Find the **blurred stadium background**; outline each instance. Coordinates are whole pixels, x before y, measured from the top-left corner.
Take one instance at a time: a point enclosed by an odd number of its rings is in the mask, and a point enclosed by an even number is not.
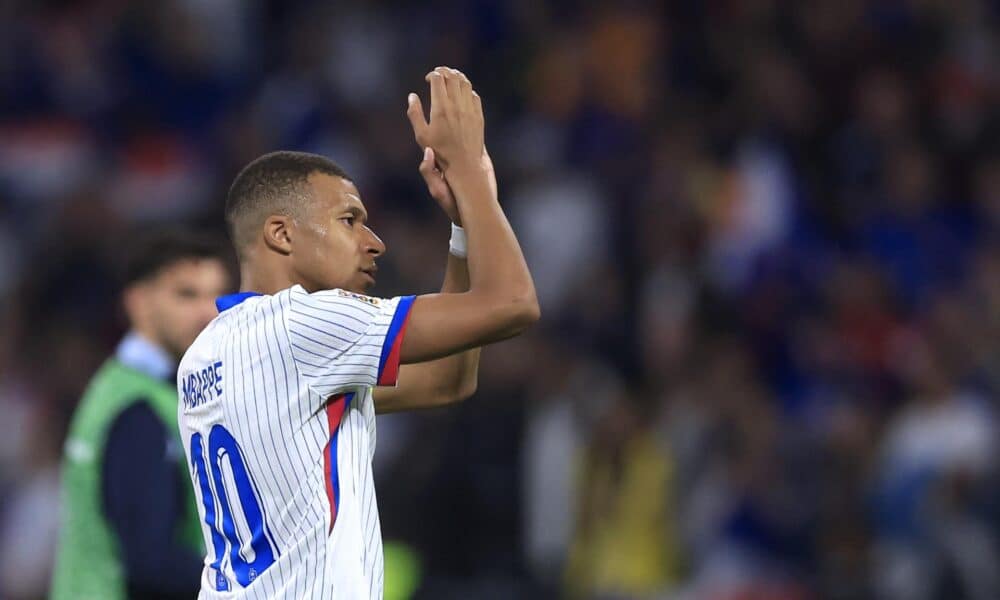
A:
[[[377,230],[388,243],[378,295],[437,290],[449,231],[415,170],[420,158],[403,111],[408,90],[426,95],[423,74],[439,63],[464,69],[486,100],[489,147],[499,170],[501,194],[535,274],[545,319],[531,334],[485,352],[478,395],[455,409],[381,418],[376,468],[385,539],[395,541],[391,563],[420,582],[419,598],[574,598],[992,600],[1000,599],[1000,474],[997,415],[1000,363],[1000,3],[986,0],[720,0],[701,2],[340,2],[212,0],[0,2],[0,564],[0,598],[41,598],[46,592],[57,525],[58,462],[69,416],[86,381],[123,332],[113,267],[123,239],[137,225],[188,222],[219,230],[225,189],[238,168],[264,151],[289,147],[328,154],[354,173]]]

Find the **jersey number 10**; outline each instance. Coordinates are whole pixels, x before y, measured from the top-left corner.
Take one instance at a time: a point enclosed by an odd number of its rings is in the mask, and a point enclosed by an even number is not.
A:
[[[214,561],[211,566],[216,570],[216,590],[229,590],[228,582],[219,571],[228,542],[230,562],[237,580],[245,588],[274,562],[276,553],[264,520],[264,516],[253,482],[235,438],[222,426],[217,424],[212,427],[208,437],[208,469],[206,465],[203,436],[196,432],[191,438],[191,452],[192,462],[197,474],[198,486],[205,511],[205,520],[211,532],[214,551]],[[234,504],[239,504],[242,520],[238,528],[233,509]],[[250,537],[248,546],[240,539]],[[227,466],[226,478],[223,473],[223,466]]]

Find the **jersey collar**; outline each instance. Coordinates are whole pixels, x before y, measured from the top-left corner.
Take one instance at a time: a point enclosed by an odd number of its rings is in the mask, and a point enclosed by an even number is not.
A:
[[[259,296],[262,294],[255,292],[243,292],[222,296],[216,299],[216,305],[219,312],[223,312],[241,303],[250,297]]]

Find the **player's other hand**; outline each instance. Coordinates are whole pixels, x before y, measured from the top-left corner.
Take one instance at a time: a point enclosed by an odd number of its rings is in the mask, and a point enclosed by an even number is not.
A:
[[[408,114],[417,142],[422,148],[431,147],[434,152],[436,164],[446,175],[451,168],[472,169],[481,168],[484,149],[484,121],[481,101],[467,77],[459,71],[439,66],[425,77],[429,84],[431,97],[430,120],[426,121],[420,97],[412,93],[408,97]]]
[[[429,193],[437,202],[454,224],[461,226],[462,224],[458,204],[444,174],[435,160],[435,153],[431,147],[427,145],[424,149],[424,155],[419,166],[419,170],[427,185]],[[494,197],[498,196],[496,178],[492,162],[484,147],[481,159],[481,164],[488,178]]]

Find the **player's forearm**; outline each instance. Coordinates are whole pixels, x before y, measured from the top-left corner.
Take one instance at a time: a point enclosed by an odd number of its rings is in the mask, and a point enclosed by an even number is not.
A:
[[[471,292],[478,296],[501,315],[522,329],[538,319],[539,309],[532,279],[516,237],[491,188],[485,171],[479,163],[466,166],[455,165],[445,174],[458,202],[468,240],[468,268]]]
[[[470,285],[470,281],[468,263],[466,259],[455,256],[449,252],[448,254],[447,263],[444,280],[441,289],[441,293],[457,293],[468,292]]]
[[[480,351],[478,347],[434,361],[443,363],[440,367],[442,371],[441,375],[444,379],[452,384],[448,389],[450,402],[460,401],[471,395],[477,387]],[[449,251],[444,281],[441,289],[441,293],[460,293],[467,292],[470,287],[470,280],[467,260],[456,256]]]

